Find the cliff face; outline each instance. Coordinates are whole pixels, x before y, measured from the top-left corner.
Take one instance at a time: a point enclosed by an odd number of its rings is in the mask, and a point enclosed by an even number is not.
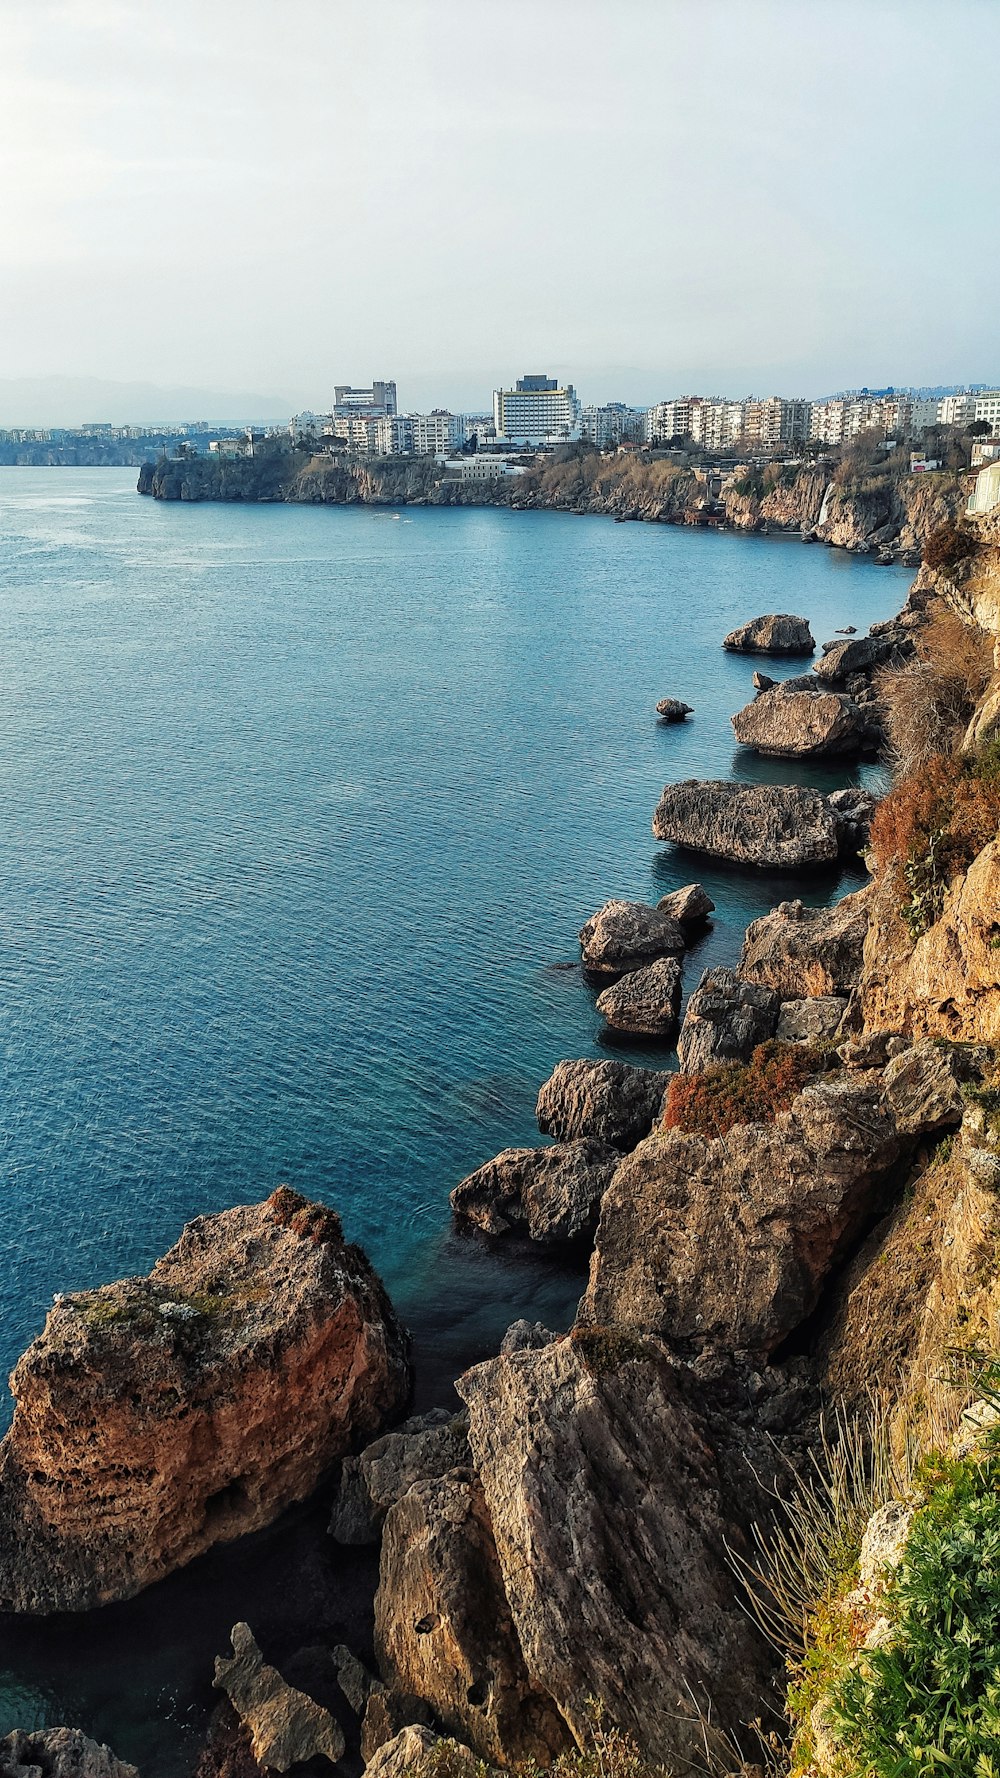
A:
[[[208,1548],[268,1523],[288,1505],[307,1496],[335,1459],[401,1409],[408,1389],[407,1342],[376,1276],[359,1250],[345,1243],[335,1214],[282,1188],[265,1203],[195,1220],[148,1275],[60,1299],[12,1374],[15,1416],[0,1450],[0,1610],[37,1613],[80,1609],[129,1596]]]

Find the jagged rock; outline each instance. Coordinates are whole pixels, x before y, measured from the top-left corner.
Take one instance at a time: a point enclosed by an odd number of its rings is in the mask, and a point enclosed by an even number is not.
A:
[[[659,958],[680,955],[685,950],[685,941],[678,922],[656,908],[635,902],[611,900],[586,922],[579,933],[584,971],[593,976],[614,977],[643,966]]]
[[[559,1337],[540,1322],[531,1323],[522,1318],[512,1323],[504,1335],[500,1345],[500,1352],[505,1353],[529,1349],[540,1349]]]
[[[517,1229],[539,1242],[567,1242],[591,1232],[596,1222],[600,1199],[618,1157],[615,1151],[598,1142],[581,1140],[536,1148],[507,1149],[462,1181],[449,1194],[453,1211],[495,1237]]]
[[[82,1609],[129,1596],[213,1545],[269,1524],[289,1504],[310,1494],[321,1477],[355,1440],[371,1435],[404,1405],[409,1382],[406,1339],[378,1278],[359,1249],[345,1243],[336,1214],[282,1187],[264,1203],[196,1219],[149,1275],[61,1298],[11,1376],[15,1414],[0,1451],[0,1610],[39,1613]]]
[[[96,1743],[77,1729],[57,1727],[43,1730],[27,1731],[15,1730],[0,1739],[0,1778],[139,1778],[136,1767],[117,1759],[106,1745]]]
[[[827,799],[829,805],[840,825],[840,842],[842,855],[847,856],[859,853],[867,845],[871,821],[878,804],[878,798],[858,787],[847,787],[841,790],[830,793]]]
[[[732,724],[737,742],[763,755],[779,757],[809,757],[857,755],[871,739],[871,721],[850,698],[842,694],[789,693],[776,689],[761,693],[732,717]]]
[[[248,1625],[238,1622],[231,1631],[233,1658],[216,1658],[214,1686],[226,1693],[240,1719],[250,1733],[253,1756],[261,1764],[282,1774],[296,1763],[322,1755],[335,1764],[343,1755],[345,1747],[343,1735],[331,1713],[305,1694],[288,1685],[276,1669],[266,1664]]]
[[[445,1770],[451,1778],[491,1778],[494,1769],[486,1766],[463,1744],[449,1738],[439,1736],[426,1727],[408,1726],[377,1750],[365,1768],[365,1778],[422,1778]],[[439,1753],[439,1749],[444,1751],[444,1760]]]
[[[612,1030],[628,1034],[649,1036],[665,1041],[676,1034],[681,997],[681,968],[673,958],[662,958],[647,967],[627,973],[598,996],[596,1006]]]
[[[683,701],[673,698],[666,698],[657,703],[656,710],[661,721],[665,723],[675,723],[684,721],[687,715],[692,713],[692,707]]]
[[[654,837],[733,862],[763,867],[796,869],[829,864],[858,847],[858,830],[853,803],[843,812],[831,797],[814,790],[793,786],[757,785],[726,781],[689,780],[666,786],[652,819]]]
[[[900,639],[892,632],[886,635],[861,637],[851,640],[824,644],[820,659],[813,663],[813,672],[823,681],[838,682],[855,673],[870,674],[876,669],[889,663],[900,647]]]
[[[700,883],[691,883],[662,898],[657,904],[657,909],[678,923],[687,937],[689,928],[701,926],[710,914],[715,911],[715,905]]]
[[[964,875],[956,878],[946,892],[940,918],[914,943],[899,913],[900,885],[889,878],[877,884],[859,994],[867,1026],[907,1030],[915,1037],[938,1036],[954,1040],[968,1039],[1000,1044],[1000,841],[993,841],[983,849]]]
[[[839,1047],[836,1053],[845,1066],[858,1071],[874,1068],[884,1068],[890,1056],[901,1053],[910,1047],[908,1039],[901,1034],[885,1030],[869,1032],[848,1040]]]
[[[759,670],[755,670],[752,677],[752,683],[756,691],[763,692],[773,689],[777,682],[769,675]]]
[[[355,1715],[363,1717],[371,1692],[385,1690],[380,1681],[348,1646],[341,1644],[334,1647],[331,1652],[339,1686]]]
[[[928,1134],[956,1127],[961,1123],[965,1106],[953,1056],[950,1051],[926,1042],[889,1059],[884,1072],[885,1092],[900,1131],[906,1134]]]
[[[505,1590],[531,1678],[553,1699],[575,1735],[585,1742],[592,1722],[590,1700],[596,1699],[651,1759],[686,1770],[703,1752],[686,1698],[712,1698],[713,1720],[728,1728],[751,1719],[759,1705],[763,1666],[754,1631],[734,1603],[734,1586],[723,1552],[733,1534],[720,1511],[718,1475],[703,1427],[684,1401],[685,1374],[659,1342],[603,1328],[578,1332],[539,1351],[524,1351],[476,1365],[457,1384],[470,1409],[470,1436],[490,1515]]]
[[[721,967],[704,972],[688,1003],[678,1045],[678,1057],[681,1069],[686,1072],[695,1072],[729,1061],[747,1061],[757,1045],[774,1035],[780,1004],[780,996],[770,988],[744,980],[732,969]]]
[[[468,1461],[467,1433],[463,1415],[441,1408],[407,1420],[402,1426],[374,1441],[360,1455],[348,1457],[342,1466],[329,1527],[330,1534],[342,1545],[374,1544],[379,1542],[384,1519],[391,1506],[417,1481],[437,1477]]]
[[[658,1115],[669,1077],[666,1072],[652,1071],[616,1061],[592,1061],[584,1059],[560,1061],[539,1092],[535,1113],[541,1132],[561,1141],[587,1138],[626,1152],[647,1134]]]
[[[780,1008],[775,1034],[778,1041],[822,1044],[834,1039],[849,1001],[843,996],[826,995],[785,1001]]]
[[[378,1592],[375,1601],[375,1639],[380,1668],[390,1686],[426,1699],[442,1725],[465,1741],[484,1758],[503,1764],[536,1759],[545,1766],[568,1743],[565,1729],[552,1702],[528,1677],[500,1573],[488,1512],[479,1481],[471,1470],[456,1469],[443,1477],[415,1484],[390,1510],[384,1527]]]
[[[830,907],[809,908],[799,900],[785,902],[747,927],[739,966],[741,976],[775,989],[783,999],[850,994],[859,981],[868,922],[868,895],[863,890],[842,898]]]
[[[367,1767],[379,1749],[387,1744],[408,1727],[431,1723],[433,1713],[426,1703],[413,1695],[378,1685],[369,1693],[364,1712],[360,1741],[362,1757]]]
[[[770,614],[752,620],[730,633],[723,642],[723,647],[730,651],[779,655],[808,655],[814,653],[815,643],[808,623],[805,619],[789,614]]]
[[[654,1133],[620,1164],[604,1198],[588,1289],[580,1308],[580,1320],[597,1325],[615,1323],[693,1345],[745,1350],[765,1358],[813,1311],[823,1280],[850,1241],[879,1206],[882,1184],[901,1151],[894,1118],[875,1083],[846,1072],[815,1079],[771,1125],[737,1125],[715,1140],[670,1129]]]

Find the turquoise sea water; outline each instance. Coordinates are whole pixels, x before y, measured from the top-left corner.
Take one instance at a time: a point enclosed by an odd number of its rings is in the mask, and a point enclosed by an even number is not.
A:
[[[193,1215],[264,1197],[281,1180],[334,1204],[378,1267],[415,1334],[421,1400],[440,1398],[455,1370],[488,1350],[516,1314],[566,1325],[581,1283],[577,1272],[451,1232],[446,1195],[458,1178],[505,1145],[535,1140],[534,1093],[560,1056],[618,1054],[662,1063],[662,1056],[610,1050],[575,962],[577,928],[611,894],[651,900],[698,875],[719,905],[714,927],[687,965],[687,989],[707,962],[734,960],[747,921],[789,894],[827,901],[847,886],[834,875],[802,881],[708,868],[652,841],[649,818],[665,780],[726,774],[832,785],[846,774],[757,761],[734,748],[728,717],[750,696],[753,663],[718,646],[735,623],[770,609],[804,614],[821,640],[848,623],[862,628],[898,609],[909,575],[816,546],[558,515],[496,511],[158,504],[134,494],[134,471],[0,470],[0,1037],[3,1061],[0,1364],[5,1372],[40,1327],[54,1294],[146,1269]],[[141,1764],[146,1778],[185,1770],[185,1724],[199,1725],[210,1703],[210,1658],[239,1614],[295,1640],[279,1596],[294,1555],[301,1619],[315,1540],[307,1513],[266,1539],[216,1555],[132,1605],[73,1624],[0,1629],[0,1728],[71,1718]],[[325,1625],[349,1621],[363,1569],[342,1562],[315,1581]],[[696,707],[683,729],[657,725],[653,706],[670,693]]]

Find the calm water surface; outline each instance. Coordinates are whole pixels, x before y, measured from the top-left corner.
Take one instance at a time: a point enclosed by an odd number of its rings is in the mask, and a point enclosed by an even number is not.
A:
[[[790,893],[825,902],[847,887],[842,880],[751,877],[695,864],[651,840],[650,814],[668,778],[735,775],[834,785],[846,774],[757,761],[734,748],[728,717],[750,696],[753,663],[718,646],[735,623],[770,609],[808,616],[819,640],[850,623],[862,629],[898,609],[909,575],[816,546],[550,514],[161,504],[134,495],[134,471],[0,469],[0,1011],[3,1064],[0,1358],[4,1372],[40,1328],[53,1294],[147,1269],[191,1216],[263,1197],[282,1180],[335,1205],[380,1270],[415,1334],[421,1400],[441,1399],[455,1370],[490,1349],[516,1314],[567,1324],[580,1277],[520,1252],[498,1254],[449,1230],[447,1193],[458,1178],[506,1144],[533,1141],[536,1088],[561,1056],[628,1053],[609,1049],[575,962],[578,926],[609,895],[654,899],[698,874],[719,906],[715,926],[687,967],[688,990],[706,963],[734,960],[746,922]],[[0,1729],[69,1720],[101,1735],[152,1778],[186,1770],[188,1737],[210,1706],[210,1660],[237,1615],[291,1637],[280,1595],[293,1566],[304,1612],[320,1540],[308,1511],[262,1539],[219,1553],[131,1605],[86,1620],[0,1633]],[[349,1623],[367,1584],[363,1566],[339,1557],[316,1580],[315,1622]],[[696,707],[683,729],[658,726],[652,708],[669,693]]]

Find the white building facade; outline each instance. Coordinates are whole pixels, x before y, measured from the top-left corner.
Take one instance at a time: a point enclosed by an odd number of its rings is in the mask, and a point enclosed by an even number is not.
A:
[[[529,446],[580,438],[581,404],[572,384],[563,385],[544,375],[527,375],[518,380],[514,389],[494,390],[494,427],[499,440]]]

